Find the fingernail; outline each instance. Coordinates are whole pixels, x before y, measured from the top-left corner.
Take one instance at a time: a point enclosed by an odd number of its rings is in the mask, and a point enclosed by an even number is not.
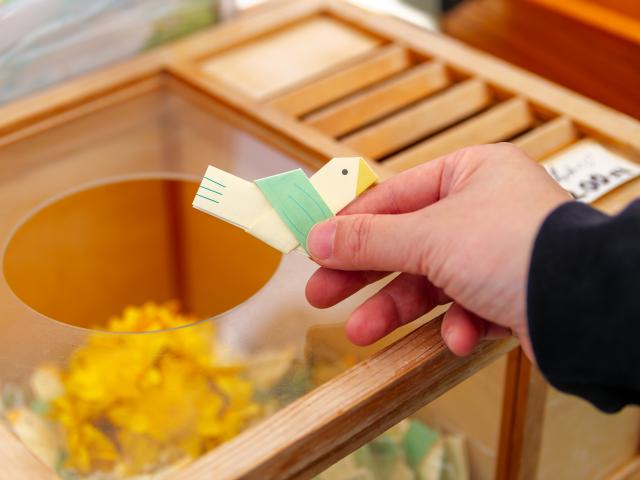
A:
[[[336,226],[334,222],[324,222],[313,227],[309,234],[307,241],[307,249],[311,256],[320,260],[325,260],[331,257],[333,250],[333,248]]]

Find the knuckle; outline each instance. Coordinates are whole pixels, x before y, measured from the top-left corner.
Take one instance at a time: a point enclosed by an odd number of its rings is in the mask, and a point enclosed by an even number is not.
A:
[[[369,239],[373,220],[373,215],[369,214],[364,214],[356,216],[349,225],[349,229],[346,233],[346,237],[344,254],[353,261],[357,261],[366,255],[369,243]]]
[[[465,147],[455,152],[451,163],[453,168],[463,167],[467,167],[480,164],[489,161],[497,156],[496,154],[499,149],[496,145],[474,145]]]
[[[498,156],[503,159],[519,159],[526,158],[526,154],[521,148],[517,146],[512,143],[506,142],[502,142],[495,145],[496,151],[499,155]]]
[[[521,149],[514,144],[509,142],[500,142],[496,144],[495,145],[495,146],[505,153],[512,153],[521,152]]]
[[[452,272],[464,271],[468,265],[460,265],[458,270],[453,265],[455,262],[455,255],[453,255],[451,248],[454,242],[450,241],[432,241],[426,237],[425,243],[431,247],[421,249],[418,253],[419,271],[424,275],[438,288],[446,288],[450,283]]]
[[[524,151],[514,144],[507,142],[499,142],[501,143],[478,145],[464,148],[458,152],[458,159],[460,163],[491,165],[503,165],[506,163],[521,163],[523,159],[529,159]]]
[[[438,257],[434,256],[435,247],[430,249],[423,249],[418,252],[418,257],[419,271],[427,277],[432,283],[438,287],[443,287],[442,276],[443,261],[438,261]]]
[[[481,149],[481,146],[468,146],[455,151],[452,155],[452,160],[457,163],[458,162],[464,162],[470,158],[474,158],[478,154]]]
[[[507,157],[522,157],[526,155],[522,149],[516,145],[512,143],[506,142],[501,142],[496,145],[500,150],[503,155]]]
[[[386,203],[388,207],[387,211],[382,213],[389,213],[394,214],[401,213],[400,203],[398,199],[398,191],[392,187],[389,183],[383,183],[381,186],[383,187],[382,191],[386,198]]]

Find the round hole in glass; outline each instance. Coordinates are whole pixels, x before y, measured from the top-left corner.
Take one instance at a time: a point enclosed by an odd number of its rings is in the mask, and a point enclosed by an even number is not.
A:
[[[264,286],[277,269],[281,254],[233,226],[193,209],[191,203],[197,188],[196,181],[170,178],[134,178],[102,184],[65,195],[37,210],[17,228],[7,244],[3,261],[4,275],[9,286],[24,303],[45,316],[73,326],[103,330],[110,318],[121,313],[126,306],[177,300],[181,310],[191,313],[197,319],[209,318],[241,304]]]

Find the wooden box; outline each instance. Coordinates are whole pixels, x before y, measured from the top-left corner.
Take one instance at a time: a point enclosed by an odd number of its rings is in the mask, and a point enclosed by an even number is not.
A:
[[[640,159],[640,123],[442,36],[428,33],[394,19],[376,16],[339,1],[277,1],[227,24],[136,59],[87,76],[0,109],[0,226],[3,243],[28,210],[60,192],[105,176],[165,171],[194,176],[208,163],[230,166],[239,157],[238,171],[254,177],[298,163],[312,169],[333,156],[361,155],[375,163],[384,177],[462,147],[479,143],[511,141],[540,162],[585,138],[592,138],[637,163]],[[585,403],[550,389],[511,341],[483,343],[469,358],[454,358],[441,342],[436,312],[387,341],[368,349],[353,348],[343,338],[339,327],[326,325],[304,339],[327,350],[356,356],[360,361],[344,373],[308,393],[254,427],[177,472],[174,478],[309,478],[412,413],[445,430],[462,432],[467,436],[473,478],[627,478],[640,468],[638,411],[631,408],[611,417],[599,413]],[[48,478],[51,473],[5,430],[0,430],[1,478]],[[595,206],[615,213],[640,193],[639,178],[601,197]],[[3,286],[4,318],[23,307]],[[207,292],[195,289],[189,299],[194,308],[207,312]],[[150,214],[144,210],[130,219],[132,225]],[[194,242],[192,255],[207,254]],[[20,358],[19,341],[10,358]],[[194,266],[185,277],[202,275]],[[265,272],[273,260],[264,253]],[[166,291],[172,287],[157,284],[154,291]],[[56,303],[36,296],[30,302]],[[21,332],[21,342],[29,342],[29,332]],[[151,266],[154,257],[142,256]]]

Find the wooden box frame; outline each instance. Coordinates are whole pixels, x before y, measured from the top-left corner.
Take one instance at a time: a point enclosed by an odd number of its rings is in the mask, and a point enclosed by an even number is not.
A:
[[[322,78],[310,78],[269,98],[256,99],[204,73],[200,62],[316,15],[326,15],[382,38],[389,45],[411,50],[436,66],[444,65],[463,77],[490,84],[496,95],[507,98],[515,113],[505,113],[508,123],[524,104],[547,121],[514,141],[538,160],[585,135],[612,145],[637,160],[640,150],[640,123],[442,36],[427,33],[395,19],[374,15],[335,0],[277,1],[249,15],[176,44],[67,83],[0,109],[0,146],[115,102],[161,86],[185,92],[192,90],[215,100],[215,112],[309,165],[317,166],[332,156],[360,155],[360,151],[309,125],[288,111],[292,96],[316,95]],[[307,478],[319,472],[509,351],[505,384],[497,474],[499,479],[536,478],[542,414],[548,387],[536,369],[525,358],[513,340],[483,343],[470,357],[458,358],[449,353],[439,336],[440,319],[421,326],[397,342],[281,410],[262,423],[184,468],[175,478]],[[1,478],[48,478],[54,475],[6,431],[0,429]],[[640,183],[636,180],[602,198],[596,205],[606,211],[616,211],[638,194]],[[384,177],[409,166],[414,162],[393,160],[380,164],[379,171]],[[609,478],[625,478],[640,469],[640,456],[635,457]],[[480,141],[498,141],[491,137],[491,121],[476,125]]]

